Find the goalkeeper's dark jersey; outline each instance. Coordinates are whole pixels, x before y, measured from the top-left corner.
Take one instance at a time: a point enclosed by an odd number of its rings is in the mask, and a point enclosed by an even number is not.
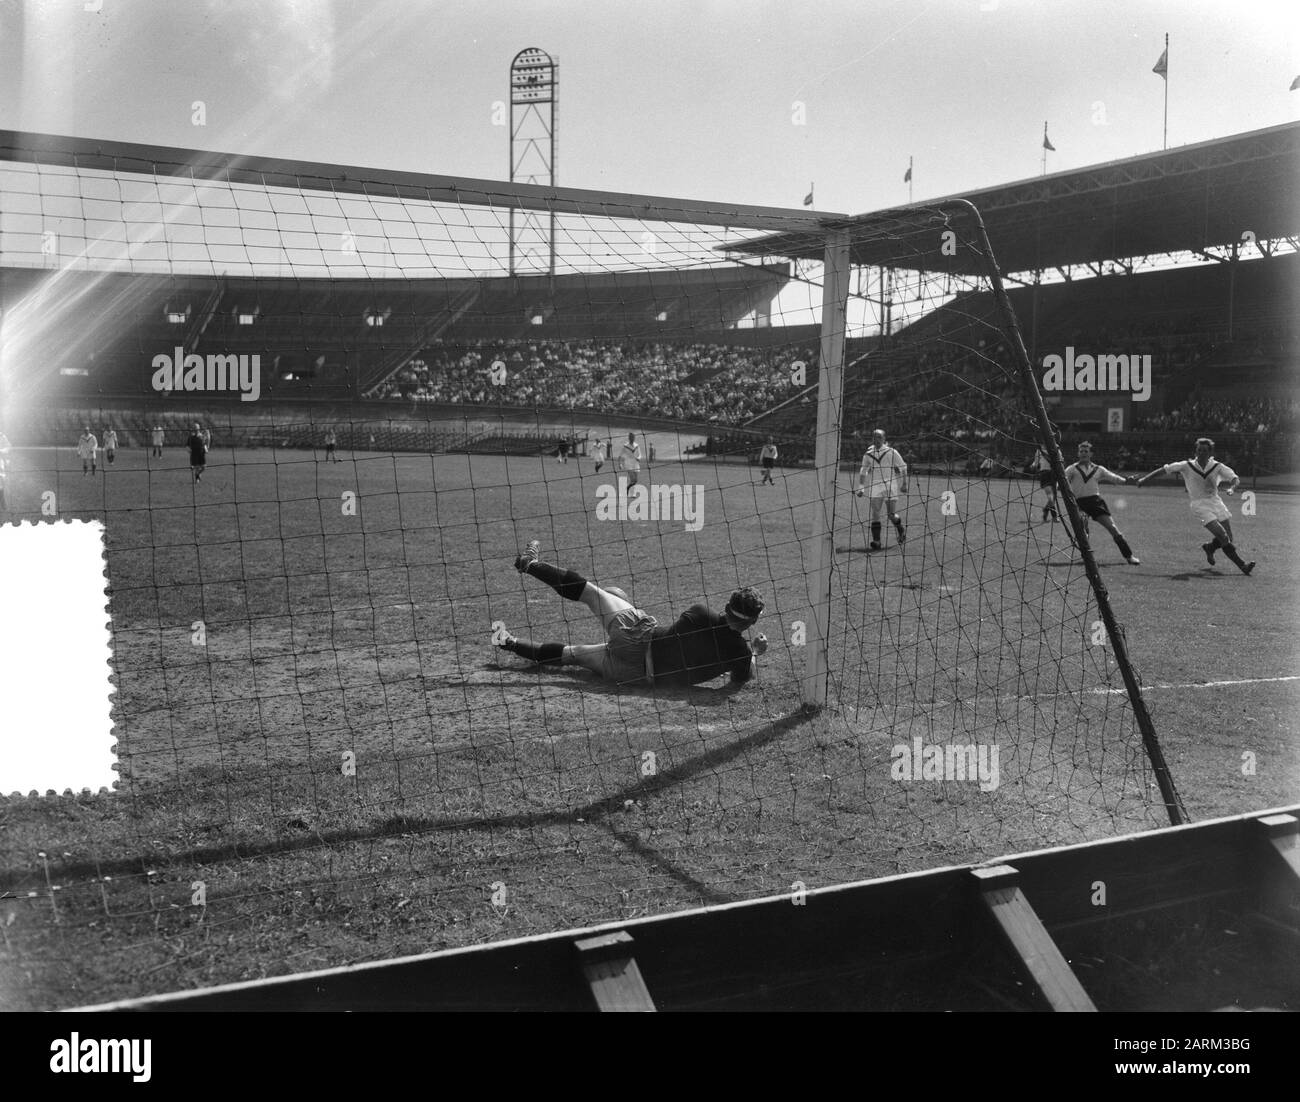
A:
[[[747,641],[729,626],[725,615],[713,613],[701,603],[687,608],[671,626],[655,628],[651,638],[651,661],[654,680],[690,684],[706,682],[727,672],[736,683],[749,680],[752,672],[751,661],[752,652]]]

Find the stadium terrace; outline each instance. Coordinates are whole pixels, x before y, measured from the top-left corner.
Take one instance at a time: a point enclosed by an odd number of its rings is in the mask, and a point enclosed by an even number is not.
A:
[[[173,356],[162,352],[152,359],[153,372],[151,383],[154,390],[159,392],[182,391],[198,391],[220,393],[239,392],[241,401],[257,401],[261,390],[260,355],[209,354],[205,357],[195,353],[186,355],[182,346],[176,346]]]

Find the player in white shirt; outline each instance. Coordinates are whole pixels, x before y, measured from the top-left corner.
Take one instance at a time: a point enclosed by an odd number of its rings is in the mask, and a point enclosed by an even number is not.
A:
[[[900,454],[887,444],[885,431],[877,428],[873,433],[873,442],[864,455],[855,493],[859,497],[869,494],[871,518],[871,550],[881,550],[882,523],[880,518],[882,511],[886,511],[896,530],[899,544],[905,543],[906,537],[905,529],[898,511],[898,497],[908,492],[908,469]]]
[[[621,446],[619,460],[619,467],[629,475],[628,489],[638,484],[641,456],[640,446],[636,441],[635,433],[629,432],[627,442]]]
[[[778,454],[778,449],[770,437],[760,452],[760,461],[763,468],[763,476],[760,484],[769,484],[776,486],[771,474]]]
[[[151,432],[151,457],[161,457],[163,453],[164,437],[164,430],[160,427],[154,427]]]
[[[590,446],[590,455],[595,460],[594,467],[596,472],[600,472],[606,457],[606,444],[597,438]]]
[[[77,445],[77,454],[81,458],[83,466],[83,476],[96,473],[98,446],[97,438],[91,433],[89,427],[85,427]]]
[[[1050,516],[1054,521],[1059,519],[1056,497],[1056,489],[1050,459],[1044,448],[1038,446],[1029,469],[1037,476],[1039,488],[1044,491],[1045,498],[1042,510],[1042,521],[1047,522]]]
[[[1078,447],[1078,460],[1065,469],[1068,486],[1084,516],[1085,534],[1088,530],[1089,518],[1094,519],[1110,532],[1119,550],[1129,564],[1140,565],[1140,560],[1134,555],[1130,546],[1111,516],[1107,505],[1100,493],[1100,483],[1107,482],[1122,484],[1133,484],[1136,480],[1117,474],[1093,462],[1091,442],[1083,442]]]
[[[1231,496],[1240,482],[1239,476],[1229,467],[1213,458],[1214,442],[1208,438],[1199,438],[1196,442],[1195,458],[1166,464],[1139,478],[1136,483],[1140,486],[1162,474],[1176,474],[1182,478],[1189,497],[1189,507],[1198,520],[1209,530],[1213,538],[1201,546],[1209,564],[1215,566],[1215,551],[1219,549],[1248,576],[1254,570],[1255,561],[1243,562],[1234,545],[1230,522],[1231,514],[1218,492],[1220,485],[1226,482],[1225,492]]]
[[[118,439],[115,430],[108,428],[106,432],[104,443],[105,456],[107,463],[113,464],[118,444]]]

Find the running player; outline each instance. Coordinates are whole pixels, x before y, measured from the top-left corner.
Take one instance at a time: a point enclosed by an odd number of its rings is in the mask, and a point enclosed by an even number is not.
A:
[[[1244,562],[1235,548],[1231,528],[1231,513],[1218,494],[1219,487],[1226,482],[1225,492],[1231,496],[1240,482],[1239,476],[1230,468],[1213,458],[1214,441],[1203,437],[1196,441],[1195,458],[1163,465],[1136,480],[1138,487],[1161,474],[1176,474],[1182,477],[1189,496],[1189,506],[1193,514],[1211,533],[1212,539],[1201,546],[1209,565],[1215,565],[1215,552],[1220,549],[1245,575],[1250,575],[1256,565],[1255,561]]]
[[[1094,519],[1109,531],[1126,562],[1132,565],[1140,565],[1140,561],[1133,553],[1131,547],[1111,516],[1108,506],[1100,493],[1100,483],[1105,482],[1121,484],[1135,484],[1136,480],[1119,475],[1094,462],[1092,444],[1085,441],[1078,445],[1078,460],[1065,469],[1069,489],[1084,516],[1085,534],[1088,530],[1089,519]]]

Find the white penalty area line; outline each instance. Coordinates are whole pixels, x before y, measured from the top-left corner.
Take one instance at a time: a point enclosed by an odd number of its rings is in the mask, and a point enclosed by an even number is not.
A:
[[[1190,683],[1164,683],[1140,686],[1141,691],[1200,689],[1300,681],[1300,675],[1290,675],[1286,676]],[[1122,688],[1087,690],[1095,694],[1125,694],[1127,690]]]
[[[1011,694],[996,696],[986,696],[960,700],[936,700],[920,706],[913,714],[923,716],[936,709],[954,708],[1021,701],[1032,701],[1079,697],[1090,695],[1110,695],[1127,696],[1128,689],[1121,687],[1102,687],[1054,692]],[[1141,693],[1160,691],[1220,688],[1250,685],[1283,683],[1300,681],[1300,674],[1275,677],[1188,683],[1161,683],[1139,686]]]

